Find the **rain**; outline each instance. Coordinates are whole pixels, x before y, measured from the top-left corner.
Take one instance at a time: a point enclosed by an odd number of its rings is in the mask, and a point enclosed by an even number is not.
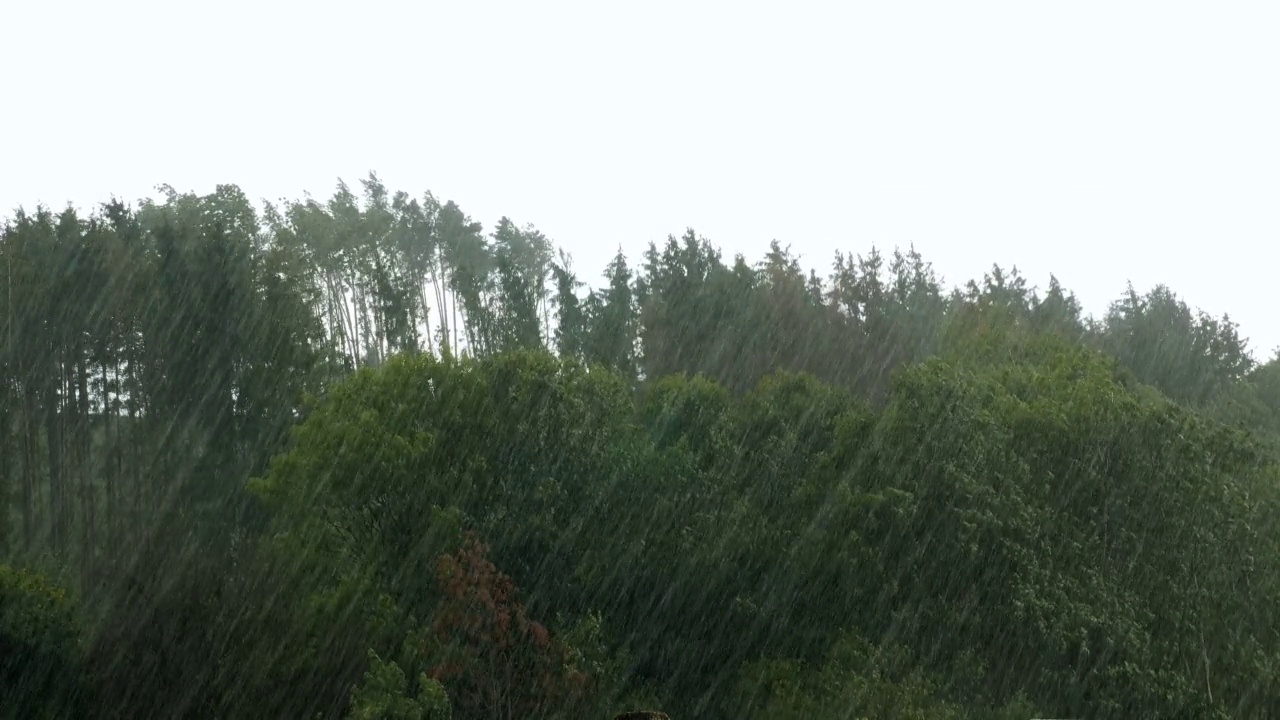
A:
[[[0,171],[0,553],[0,719],[283,718],[349,720],[973,720],[1280,718],[1280,353],[1264,349],[1277,330],[1257,291],[1267,264],[1202,231],[1215,195],[1177,209],[1137,192],[1125,215],[1100,202],[1009,241],[1025,207],[982,242],[969,214],[951,212],[966,183],[951,174],[978,156],[901,157],[930,182],[884,184],[853,200],[833,169],[825,190],[792,173],[812,138],[778,118],[724,125],[728,137],[774,128],[731,151],[698,119],[687,162],[628,186],[625,175],[651,171],[626,136],[581,135],[543,123],[608,123],[632,89],[672,107],[703,97],[714,115],[749,114],[748,77],[820,115],[836,103],[814,78],[783,82],[766,70],[870,61],[871,51],[839,49],[841,26],[861,41],[877,34],[833,9],[806,8],[775,26],[779,43],[808,28],[823,42],[789,56],[761,42],[774,26],[761,10],[656,8],[642,20],[577,7],[539,13],[513,6],[488,41],[466,10],[440,10],[440,53],[477,67],[438,81],[374,54],[337,60],[312,33],[381,39],[390,59],[418,58],[408,27],[431,13],[371,6],[307,19],[269,1],[256,22],[235,2],[205,29],[240,39],[259,71],[294,72],[287,55],[262,49],[275,33],[333,77],[299,74],[277,107],[210,59],[232,51],[203,36],[178,43],[177,20],[154,20],[161,50],[192,61],[189,71],[166,69],[145,98],[177,123],[201,111],[229,130],[240,126],[217,102],[238,88],[267,135],[283,122],[338,102],[362,106],[361,130],[308,146],[306,167],[281,160],[297,140],[276,134],[277,160],[250,162],[249,144],[219,158],[226,137],[195,132],[86,149],[85,173]],[[424,135],[385,145],[379,123],[408,123],[374,94],[422,89]],[[925,19],[865,11],[856,18],[899,38],[942,40],[942,5]],[[1240,238],[1275,237],[1274,213],[1245,190],[1232,200]],[[1045,171],[1019,190],[1037,212],[1069,214],[1075,197]],[[71,28],[118,69],[151,61],[88,31],[102,11],[85,9]],[[596,55],[618,76],[577,118],[565,108]],[[675,53],[698,29],[712,34],[714,52],[687,47],[690,85],[675,82],[676,54],[647,68],[628,53]],[[1150,214],[1138,237],[1179,221],[1186,248],[1118,239]],[[892,81],[943,97],[947,91],[885,54]],[[996,22],[1069,45],[1036,17],[1010,12]],[[651,143],[672,122],[637,107],[636,143]],[[53,122],[42,137],[78,146],[102,131]],[[1067,89],[1071,74],[1016,38],[1005,49],[1031,54]],[[811,128],[842,161],[851,158],[828,117]],[[1030,140],[995,130],[1008,171]],[[415,172],[402,158],[426,148],[439,147],[435,169]],[[42,10],[2,11],[0,29],[40,20]],[[34,134],[36,101],[7,111]],[[873,204],[916,186],[922,205]],[[772,198],[708,190],[765,183]],[[867,107],[878,129],[893,125],[893,107]],[[0,125],[18,168],[34,161]],[[582,52],[520,34],[521,22]],[[572,16],[588,34],[582,38],[548,19]],[[1115,189],[1139,185],[1117,159]],[[169,146],[129,158],[129,143]],[[974,49],[972,67],[998,66]],[[926,206],[938,186],[955,196]]]

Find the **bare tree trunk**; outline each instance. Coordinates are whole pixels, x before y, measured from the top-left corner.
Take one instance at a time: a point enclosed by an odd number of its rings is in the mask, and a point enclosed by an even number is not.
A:
[[[92,573],[95,557],[95,515],[96,507],[93,478],[92,453],[93,422],[90,416],[88,381],[89,368],[85,361],[84,352],[77,359],[79,365],[77,375],[78,382],[79,416],[78,428],[80,435],[77,439],[79,451],[81,529],[81,561],[84,584],[87,588]]]
[[[436,297],[436,306],[440,315],[441,341],[440,355],[443,356],[453,351],[449,335],[450,325],[449,321],[447,295],[442,283],[443,271],[436,271],[441,261],[438,256],[432,258],[430,268],[432,287]]]
[[[427,290],[427,279],[425,276],[417,279],[420,307],[425,327],[424,335],[425,343],[419,342],[420,351],[432,352],[431,328],[430,316],[431,308],[429,302]]]
[[[10,487],[12,483],[14,462],[11,447],[15,441],[11,428],[12,419],[16,416],[7,402],[5,407],[0,410],[0,484],[0,498],[5,499],[0,504],[0,512],[6,513],[0,521],[0,552],[7,551],[8,529]],[[8,372],[5,377],[0,377],[0,386],[7,397],[8,394],[7,385],[9,381]]]
[[[353,282],[354,302],[357,320],[360,327],[363,342],[361,349],[367,355],[369,360],[375,367],[381,364],[380,347],[382,338],[380,330],[375,327],[378,313],[370,311],[368,294],[359,284]]]
[[[457,308],[458,300],[456,292],[451,291],[450,293],[452,297],[452,330],[453,334],[452,339],[452,347],[455,353],[457,353],[458,341],[458,310]]]
[[[542,331],[543,335],[542,342],[549,350],[554,343],[551,328],[551,312],[550,305],[547,294],[545,291],[545,277],[542,283],[542,287],[544,291],[541,296],[539,303],[541,307],[543,323]]]
[[[61,384],[60,372],[59,378],[48,386],[46,394],[44,412],[48,465],[49,495],[49,505],[51,516],[52,547],[59,552],[65,551],[66,532],[65,493],[63,458],[63,441],[61,407],[61,398],[57,386]]]
[[[24,550],[30,552],[35,547],[35,481],[37,446],[36,404],[33,390],[28,383],[23,389],[23,414],[25,429],[23,436],[23,462],[21,486],[23,526],[23,538]]]
[[[112,547],[116,536],[113,523],[117,518],[118,509],[116,500],[117,480],[119,473],[118,423],[111,401],[108,380],[108,364],[104,353],[101,367],[102,393],[102,410],[104,418],[104,433],[103,446],[108,453],[103,464],[103,478],[105,502],[105,514],[104,539],[107,546]],[[115,374],[118,380],[118,367]]]
[[[340,312],[339,317],[343,328],[344,350],[352,359],[353,365],[357,370],[361,365],[359,350],[359,332],[348,299],[349,292],[346,283],[342,278],[338,277],[331,283],[336,304]]]
[[[131,529],[134,534],[134,539],[140,539],[139,529],[141,525],[143,514],[143,481],[141,476],[140,463],[138,416],[138,409],[140,398],[131,396],[127,401],[129,421],[129,447],[130,451],[129,466],[130,470],[133,500],[132,517],[133,521]],[[136,381],[138,373],[136,357],[131,353],[129,368]],[[134,382],[135,390],[138,383]]]

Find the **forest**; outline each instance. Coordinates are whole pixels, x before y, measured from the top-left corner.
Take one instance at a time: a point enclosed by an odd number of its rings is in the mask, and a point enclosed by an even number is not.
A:
[[[535,226],[503,218],[487,230],[453,202],[388,190],[372,172],[355,190],[340,181],[330,198],[254,204],[233,184],[203,196],[160,186],[158,199],[12,211],[0,233],[0,718],[578,719],[657,709],[677,720],[784,719],[1268,718],[1280,716],[1280,371],[1276,357],[1256,357],[1230,318],[1205,315],[1167,287],[1120,288],[1106,313],[1095,318],[1053,277],[1044,288],[997,264],[983,277],[950,287],[913,248],[838,253],[827,268],[810,268],[778,241],[758,260],[730,257],[692,230],[609,263],[597,288]]]

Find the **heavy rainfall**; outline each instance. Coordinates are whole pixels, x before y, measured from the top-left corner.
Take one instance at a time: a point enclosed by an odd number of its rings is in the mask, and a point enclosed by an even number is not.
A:
[[[0,124],[0,488],[0,719],[667,720],[841,720],[1218,719],[1280,716],[1280,355],[1249,340],[1277,332],[1265,307],[1227,308],[1225,284],[1247,286],[1274,258],[1225,249],[1226,235],[1275,240],[1273,183],[1218,206],[1135,200],[1074,204],[1141,181],[1141,104],[1168,98],[1111,70],[1172,78],[1215,102],[1259,94],[1183,71],[1170,27],[1239,49],[1274,25],[1141,13],[1070,13],[862,11],[656,8],[633,19],[599,10],[497,9],[493,26],[468,10],[316,9],[316,16],[234,3],[208,15],[142,21],[144,11],[0,9],[0,73],[8,92]],[[1205,148],[1251,137],[1253,158],[1275,158],[1274,105],[1257,114],[1168,116],[1198,167],[1228,167]],[[1226,208],[1221,232],[1189,220],[1181,237],[1204,278],[1174,273],[1175,241],[1124,250],[1125,236]],[[1172,161],[1150,165],[1172,197],[1190,197],[1231,174],[1176,175]],[[1025,189],[963,216],[935,208],[963,204],[1007,170]],[[1095,189],[1072,195],[1089,131],[1124,137],[1096,150]],[[966,218],[1008,211],[1016,241],[984,243]],[[74,92],[67,58],[79,43],[78,72],[101,61],[113,72]],[[331,183],[318,198],[258,200],[292,182]],[[1086,35],[1103,61],[1049,62]],[[872,207],[884,188],[922,199],[908,210]],[[1089,110],[1056,124],[1058,91]],[[915,93],[949,98],[946,113],[911,105]],[[841,78],[858,76],[848,110],[836,109]],[[1024,88],[1028,105],[991,105],[1007,88]],[[1280,67],[1225,53],[1216,67]],[[1043,71],[1036,83],[1015,78],[1024,60]],[[878,232],[862,222],[873,215],[907,230]],[[972,277],[957,273],[959,255],[981,259]],[[250,79],[295,72],[279,86]],[[1079,262],[1056,275],[1048,257]]]

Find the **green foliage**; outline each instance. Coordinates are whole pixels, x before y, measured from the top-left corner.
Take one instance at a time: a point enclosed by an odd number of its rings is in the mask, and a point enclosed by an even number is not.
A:
[[[588,298],[586,305],[584,358],[588,363],[605,367],[620,373],[629,379],[635,379],[638,369],[637,347],[635,341],[638,321],[637,308],[633,295],[632,273],[623,254],[620,250],[605,270],[609,286],[603,291],[593,292]]]
[[[1131,286],[1123,298],[1112,305],[1105,321],[1105,343],[1108,350],[1135,373],[1140,380],[1157,388],[1174,400],[1199,407],[1215,400],[1233,383],[1243,378],[1252,368],[1254,363],[1246,348],[1246,341],[1239,337],[1237,327],[1227,316],[1217,319],[1200,312],[1194,314],[1188,306],[1166,287],[1158,286],[1142,297]]]
[[[1237,698],[1258,676],[1245,669],[1274,655],[1271,645],[1210,644],[1262,619],[1256,614],[1275,585],[1242,590],[1258,571],[1262,504],[1273,472],[1261,451],[1239,436],[1166,402],[1129,391],[1113,362],[1044,337],[980,366],[932,361],[903,373],[882,415],[807,376],[778,374],[738,400],[704,379],[669,378],[652,385],[638,409],[650,440],[628,421],[627,393],[609,377],[531,354],[457,365],[422,357],[396,362],[338,388],[298,431],[297,443],[258,487],[291,530],[344,528],[309,553],[354,568],[388,568],[377,583],[420,618],[431,608],[392,571],[413,562],[416,551],[395,538],[430,536],[432,506],[453,497],[459,523],[481,529],[542,605],[584,615],[595,606],[626,628],[617,649],[634,656],[633,679],[690,708],[730,703],[730,688],[714,678],[765,653],[820,663],[831,651],[832,631],[841,627],[907,650],[919,675],[890,675],[883,688],[847,688],[881,710],[901,706],[925,713],[1006,705],[1023,696],[1055,712],[1118,716],[1136,709],[1212,708],[1226,692]],[[384,536],[360,529],[361,516],[387,523],[404,508],[403,532]],[[586,485],[546,484],[545,468],[576,468],[562,477],[618,478]],[[351,511],[379,495],[399,498],[376,513]],[[959,668],[977,662],[981,677],[958,684]],[[911,705],[935,693],[941,706]]]
[[[407,694],[407,684],[403,671],[393,662],[384,661],[371,649],[368,656],[370,668],[365,674],[363,683],[354,692],[348,717],[352,720],[452,720],[452,708],[446,691],[440,683],[424,674],[420,675],[416,696]]]
[[[911,495],[915,507],[900,535],[883,542],[922,544],[913,538],[947,537],[932,551],[915,555],[883,583],[901,588],[891,604],[914,622],[907,634],[927,637],[929,624],[940,623],[951,643],[919,650],[940,660],[955,647],[976,648],[995,671],[1057,713],[1121,716],[1137,707],[1157,708],[1161,716],[1189,706],[1209,707],[1227,684],[1242,693],[1239,674],[1254,663],[1236,647],[1217,657],[1205,639],[1231,633],[1232,623],[1245,622],[1271,590],[1244,590],[1255,566],[1239,561],[1264,519],[1254,498],[1274,492],[1263,456],[1241,438],[1170,405],[1145,402],[1115,386],[1107,364],[1065,353],[1053,365],[1010,365],[980,374],[932,362],[906,375],[879,429],[881,475]],[[1148,675],[1130,676],[1134,667],[1147,668]]]
[[[54,718],[85,717],[89,699],[83,682],[79,630],[74,608],[65,590],[26,570],[0,564],[0,718]]]
[[[944,700],[946,680],[922,671],[914,662],[909,651],[893,647],[876,647],[856,635],[845,635],[833,642],[828,656],[820,666],[813,667],[797,661],[763,660],[748,664],[742,668],[740,696],[745,704],[740,717],[779,719],[826,718],[897,718],[901,720],[968,719],[1023,719],[1035,716],[1034,711],[1024,699],[1016,699],[999,709],[970,708]]]
[[[254,717],[262,714],[337,717],[347,704],[350,689],[360,678],[371,642],[383,648],[404,634],[400,626],[388,631],[385,625],[402,620],[369,592],[362,577],[348,577],[313,592],[305,592],[316,573],[311,566],[295,564],[296,556],[240,537],[228,547],[213,549],[198,541],[179,548],[154,546],[139,556],[100,611],[109,622],[101,621],[89,640],[87,666],[100,708],[97,717],[186,716]]]
[[[389,191],[372,173],[356,192],[340,182],[330,198],[256,209],[234,185],[90,211],[19,211],[0,234],[4,305],[0,351],[0,546],[66,570],[90,620],[82,665],[75,620],[58,589],[16,570],[0,576],[6,681],[60,717],[91,696],[105,717],[385,717],[600,716],[641,706],[671,708],[676,716],[1021,718],[1040,713],[1097,717],[1266,717],[1280,702],[1279,446],[1280,394],[1276,360],[1256,366],[1232,322],[1193,312],[1168,289],[1127,293],[1099,323],[1053,277],[1043,293],[1000,266],[950,294],[915,250],[837,256],[825,279],[776,241],[758,263],[728,258],[693,231],[651,247],[634,267],[618,252],[600,289],[585,289],[546,236],[503,217],[489,232],[454,203]]]

